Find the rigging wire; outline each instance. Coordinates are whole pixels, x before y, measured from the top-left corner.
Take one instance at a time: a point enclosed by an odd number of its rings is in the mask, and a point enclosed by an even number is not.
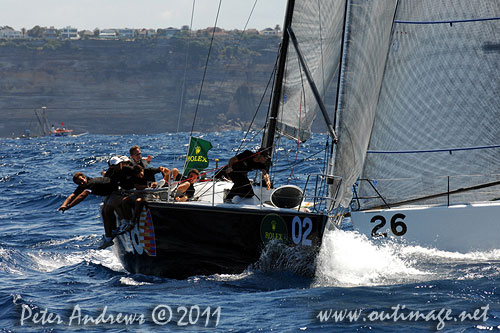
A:
[[[222,0],[219,0],[219,3],[216,17],[214,26],[212,32],[211,40],[208,52],[205,66],[201,84],[197,102],[196,107],[195,113],[190,133],[190,136],[192,136],[199,107],[203,88],[206,75],[212,47],[213,45],[214,38],[216,29],[217,29],[217,24],[221,6]]]
[[[249,134],[265,97],[269,88],[269,85],[274,82],[273,79],[275,79],[275,74],[277,70],[279,56],[279,52],[278,52],[272,72],[268,81],[266,87],[261,96],[260,100],[253,117],[248,127],[244,137],[240,142],[240,144],[236,151],[237,154],[242,148],[244,142],[252,142],[258,134],[262,132],[267,125],[268,119],[266,119],[266,123],[263,128],[256,132],[251,140],[246,140],[247,135]],[[268,110],[272,102],[272,98],[274,86],[274,83],[271,87],[270,96],[269,94]],[[244,28],[244,32],[246,30],[247,26],[256,4],[258,0],[255,0],[254,5],[251,11],[250,15]],[[270,174],[271,183],[274,177],[274,172]],[[241,42],[241,38],[240,40],[237,42]],[[243,33],[240,35],[243,36]]]
[[[235,44],[239,46],[243,38],[243,36],[247,28],[258,0],[255,0],[251,10],[244,27],[240,34],[239,38]],[[252,120],[248,128],[247,133],[251,128],[258,112],[264,96],[266,91],[269,84],[269,81],[268,84],[260,101],[256,111]],[[246,133],[245,136],[242,140],[238,149],[237,152],[239,151],[242,145],[242,143],[245,139],[246,137]],[[247,80],[247,85],[248,83],[248,76],[246,76]],[[274,71],[271,75],[271,78],[274,74]]]
[[[321,9],[321,5],[320,0],[317,1],[318,7],[319,30],[320,44],[321,63],[322,81],[322,85],[324,91],[325,89],[325,81],[324,64],[324,60],[323,43],[322,28]]]
[[[202,81],[198,98],[196,109],[190,134],[192,136],[201,98],[201,96],[205,79],[212,47],[213,45],[214,37],[217,26],[218,17],[219,17],[222,0],[220,0],[219,3],[217,14],[212,35],[209,49],[206,62]],[[248,129],[244,137],[239,146],[238,151],[242,148],[241,147],[252,127],[259,111],[265,96],[269,88],[269,85],[272,81],[276,67],[276,62],[273,71],[271,74],[265,89],[260,100]],[[246,30],[251,18],[257,3],[257,0],[255,0],[248,18],[239,39],[236,44],[239,45],[243,38],[244,33]],[[193,1],[193,5],[192,18],[194,12],[194,0]],[[180,116],[180,112],[179,115],[178,128],[179,130]],[[255,137],[259,132],[257,132],[252,139],[252,142]],[[186,63],[187,61],[187,54],[186,56]],[[192,25],[192,19],[191,20],[191,27]]]
[[[283,79],[283,86],[286,85],[287,78],[286,74],[287,74],[288,63],[286,60],[284,70],[282,81]],[[281,143],[281,138],[282,138],[279,134],[274,141],[274,145],[275,149],[274,148],[275,152]],[[276,62],[275,67],[277,71],[278,62],[281,52],[283,51],[281,46],[280,45],[279,51],[276,58]],[[277,173],[275,169],[273,167],[272,172],[271,179],[275,179],[274,178]],[[271,107],[272,99],[272,95],[274,92],[274,83],[273,85],[273,89],[271,93],[271,97],[269,103],[269,108]],[[275,157],[274,163],[278,163],[279,161],[279,156],[273,156],[274,159]],[[283,117],[283,112],[278,112],[277,116],[282,117]],[[266,118],[266,125],[267,127],[267,122],[270,120]],[[286,95],[280,97],[286,99]],[[286,157],[287,159],[287,156],[283,156]],[[279,133],[279,131],[276,132]]]
[[[187,71],[188,57],[189,53],[189,49],[191,38],[194,14],[195,4],[196,0],[193,0],[193,1],[190,24],[189,29],[189,36],[186,49],[185,59],[184,74],[182,88],[181,93],[181,97],[179,109],[178,119],[176,133],[179,133],[179,131],[181,116],[184,102],[185,92],[186,81]]]
[[[323,173],[326,174],[327,172],[328,161],[330,158],[331,157],[330,154],[331,151],[328,149],[329,145],[329,139],[331,138],[327,133],[327,139],[325,143],[325,149],[324,147],[325,153],[324,158],[323,169]],[[322,197],[326,196],[325,192],[327,192],[327,187],[325,186],[320,186],[319,189],[318,196],[321,197]],[[326,182],[323,182],[323,184],[326,184]]]
[[[366,154],[411,154],[428,153],[432,153],[447,152],[451,154],[456,151],[480,150],[487,149],[500,148],[500,145],[488,145],[486,146],[475,146],[467,147],[447,148],[443,148],[424,150],[407,150],[393,151],[371,150],[367,150]]]
[[[237,152],[239,152],[248,134],[249,133],[259,111],[270,84],[273,80],[274,79],[277,66],[277,58],[272,72],[270,76],[265,89],[262,95],[253,117],[243,138],[240,143],[239,148],[238,146]],[[255,137],[255,136],[249,141],[252,142]],[[271,90],[271,94],[272,96],[272,92]]]
[[[326,148],[327,147],[320,149],[319,151],[315,152],[304,158],[298,161],[296,164],[299,165],[303,163],[309,159],[324,151]],[[283,172],[289,169],[287,168],[289,167],[285,167],[282,169],[278,169],[277,171],[278,173]],[[287,155],[289,155],[288,153]]]
[[[217,22],[220,11],[221,4],[222,0],[220,0],[217,15],[215,26],[212,32],[212,37],[211,42],[204,73],[199,95],[193,123],[191,130],[190,135],[192,135],[201,97],[203,86],[208,65],[208,61],[214,38],[214,33],[217,26]],[[237,150],[237,152],[241,150],[242,145],[251,129],[253,125],[267,91],[270,83],[272,80],[276,66],[276,63],[275,66],[268,82],[257,107],[254,115],[251,121],[245,136],[240,143],[240,145]],[[251,10],[244,27],[236,44],[237,46],[241,43],[244,34],[247,29],[249,23],[252,16],[258,0],[255,0]],[[194,0],[193,1],[193,11],[194,9]]]
[[[212,35],[210,47],[209,52],[207,57],[207,61],[205,67],[205,71],[204,73],[199,95],[195,113],[195,118],[194,116],[193,125],[190,134],[191,135],[193,131],[195,120],[196,122],[196,117],[198,110],[201,97],[201,95],[205,78],[206,72],[208,65],[208,59],[210,56],[210,54],[214,38],[214,35],[217,25],[218,18],[220,11],[222,0],[220,0],[215,23],[214,30],[212,31]],[[244,27],[236,44],[238,46],[241,42],[243,38],[243,36],[246,30],[252,16],[258,0],[255,0],[251,10]]]
[[[257,0],[255,0],[254,4],[252,8],[246,23],[243,29],[242,33],[240,37],[241,39],[241,37],[246,30],[247,27],[254,10],[255,7],[257,3]],[[240,38],[239,43],[241,40]]]
[[[440,24],[448,24],[451,26],[455,23],[463,23],[478,22],[489,21],[500,20],[500,17],[490,17],[486,18],[469,19],[453,20],[431,21],[414,21],[398,20],[394,20],[394,23],[399,24],[417,24],[421,25]]]
[[[240,141],[240,145],[236,150],[236,154],[241,150],[243,143],[251,129],[262,104],[264,98],[267,92],[269,85],[272,81],[275,75],[277,63],[277,57],[272,72],[268,81],[265,89],[262,95],[253,117],[242,140]],[[257,3],[257,0],[255,0],[253,6],[251,10],[248,18],[240,36],[240,38],[237,43],[238,46],[241,43],[244,33],[246,30],[251,18]],[[251,143],[257,134],[250,140]],[[261,129],[258,133],[259,133],[263,130]],[[272,90],[271,93],[272,96]],[[248,75],[247,78],[248,80]]]
[[[324,95],[326,90],[325,87],[326,87],[325,83],[324,62],[323,40],[322,31],[321,4],[320,0],[316,3],[318,4],[318,16],[319,26],[320,44],[321,62],[321,66],[323,85],[323,93]],[[328,151],[329,139],[330,135],[327,131],[327,138],[325,144],[325,153],[322,173],[326,174],[327,172],[328,161],[331,156]],[[320,186],[318,196],[322,198],[325,190],[326,192],[326,186]],[[335,107],[334,109],[334,119],[335,117]],[[324,181],[323,184],[327,184]]]
[[[299,118],[298,127],[299,138],[297,138],[297,144],[295,160],[293,164],[292,165],[289,180],[293,178],[296,181],[293,175],[295,164],[297,160],[300,147],[301,128],[302,112],[302,101],[304,101],[304,111],[306,108],[306,98],[304,79],[301,65],[299,60],[297,58],[298,62],[298,66],[300,73],[302,92],[301,90],[299,109],[298,120]]]

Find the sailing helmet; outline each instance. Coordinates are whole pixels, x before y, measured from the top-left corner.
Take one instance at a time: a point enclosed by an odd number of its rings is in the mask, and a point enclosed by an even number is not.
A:
[[[130,159],[126,156],[122,155],[124,156],[121,156],[121,162],[130,162]]]
[[[109,160],[109,164],[112,165],[116,165],[123,161],[122,160],[119,156],[114,156]]]

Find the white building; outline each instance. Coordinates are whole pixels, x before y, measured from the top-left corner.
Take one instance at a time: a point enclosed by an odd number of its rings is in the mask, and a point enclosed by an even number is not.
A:
[[[276,30],[271,28],[267,28],[265,29],[260,31],[260,34],[263,35],[279,35],[279,31]]]
[[[104,29],[99,32],[99,38],[108,39],[116,39],[117,37],[117,33],[115,29]]]
[[[128,38],[132,39],[135,37],[134,30],[135,29],[124,28],[126,29],[119,29],[117,30],[119,39],[120,38],[124,38],[126,39]]]
[[[24,36],[22,32],[21,31],[17,31],[11,28],[7,28],[0,29],[0,38],[7,39],[11,39],[24,38]]]
[[[77,29],[70,26],[66,27],[61,30],[61,38],[66,39],[79,39],[79,37]]]

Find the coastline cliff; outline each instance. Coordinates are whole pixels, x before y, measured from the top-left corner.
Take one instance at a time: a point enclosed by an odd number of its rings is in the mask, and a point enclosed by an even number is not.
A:
[[[41,133],[33,110],[46,106],[49,123],[57,125],[64,121],[65,127],[97,134],[139,134],[190,131],[196,114],[195,131],[247,130],[261,100],[256,126],[263,126],[272,83],[263,99],[264,92],[272,73],[281,40],[276,36],[229,36],[215,39],[208,64],[201,97],[200,93],[210,41],[208,37],[184,37],[129,40],[107,40],[91,39],[71,41],[49,40],[0,40],[0,107],[3,117],[0,127],[0,137],[19,136],[28,128],[33,136]]]
[[[0,137],[23,133],[26,128],[31,127],[36,131],[37,125],[33,110],[46,105],[49,121],[57,124],[63,122],[69,127],[80,127],[96,134],[108,134],[173,132],[190,130],[195,112],[210,42],[209,38],[198,37],[193,39],[183,38],[132,40],[103,40],[93,39],[73,41],[49,41],[45,40],[13,41],[0,41],[0,109],[4,116],[0,126]],[[239,43],[234,36],[216,40],[213,45],[198,109],[194,131],[208,131],[246,129],[254,114],[272,72],[280,38],[273,36],[246,37]],[[264,118],[266,104],[259,112]]]

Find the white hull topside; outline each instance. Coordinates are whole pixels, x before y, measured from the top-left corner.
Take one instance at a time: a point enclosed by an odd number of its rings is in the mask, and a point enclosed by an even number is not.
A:
[[[485,251],[500,249],[500,202],[489,202],[467,205],[441,206],[420,206],[364,211],[351,211],[352,221],[354,229],[370,238],[384,239],[389,238],[401,240],[410,245],[415,245],[447,251],[466,253],[476,251]]]

